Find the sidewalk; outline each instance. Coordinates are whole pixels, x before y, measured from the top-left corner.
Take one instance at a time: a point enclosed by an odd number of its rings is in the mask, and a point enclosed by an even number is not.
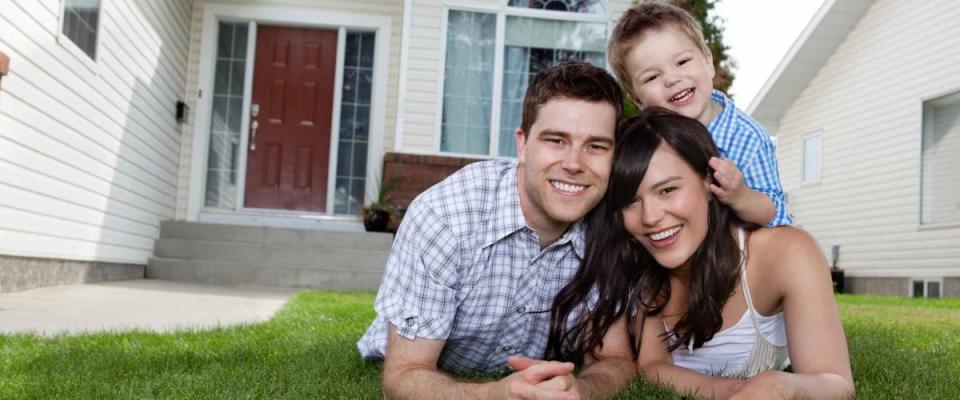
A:
[[[32,332],[43,335],[52,335],[65,332],[70,333],[140,329],[161,332],[171,331],[179,328],[202,329],[225,325],[260,322],[271,318],[297,290],[278,288],[232,288],[141,279],[78,285],[47,287],[12,293],[0,294],[0,334]]]

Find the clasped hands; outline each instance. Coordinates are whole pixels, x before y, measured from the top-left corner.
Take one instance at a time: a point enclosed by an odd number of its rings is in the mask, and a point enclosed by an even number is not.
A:
[[[545,361],[519,356],[509,356],[507,362],[516,372],[504,379],[505,388],[504,399],[519,399],[577,400],[581,397],[577,389],[576,380],[573,374],[575,368],[574,364],[569,362]]]

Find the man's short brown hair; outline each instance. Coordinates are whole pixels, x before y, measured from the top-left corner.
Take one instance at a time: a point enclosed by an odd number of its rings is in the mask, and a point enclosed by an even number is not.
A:
[[[613,31],[607,47],[607,53],[608,61],[623,89],[632,100],[636,101],[639,97],[634,92],[631,77],[625,66],[625,59],[629,51],[645,33],[661,29],[669,25],[674,25],[686,34],[701,51],[705,57],[710,58],[711,54],[704,39],[701,26],[687,11],[666,2],[657,0],[641,0],[638,5],[626,11],[622,16]]]
[[[558,98],[608,103],[615,109],[617,122],[621,119],[623,108],[623,95],[615,79],[603,69],[585,62],[574,61],[561,63],[540,72],[530,81],[524,97],[521,126],[524,136],[528,138],[530,129],[537,117],[541,107],[549,101]]]

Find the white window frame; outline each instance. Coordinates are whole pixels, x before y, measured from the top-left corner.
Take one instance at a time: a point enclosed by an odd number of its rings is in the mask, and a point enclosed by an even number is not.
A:
[[[815,185],[820,183],[823,178],[823,151],[824,147],[822,130],[803,136],[801,143],[801,181],[802,185]],[[819,140],[819,161],[817,166],[817,178],[809,181],[806,175],[807,169],[807,141],[815,138]]]
[[[938,278],[910,278],[910,296],[911,298],[915,297],[916,293],[913,285],[917,282],[923,282],[923,293],[922,298],[943,298],[944,291],[944,287],[943,283],[944,279],[942,277]],[[929,286],[931,282],[939,283],[939,297],[929,297]]]
[[[391,42],[391,17],[360,14],[284,5],[207,3],[204,7],[201,44],[201,55],[198,65],[198,93],[192,94],[199,96],[196,106],[193,131],[193,143],[187,205],[187,221],[199,221],[201,212],[216,214],[230,213],[250,216],[248,222],[259,224],[270,223],[267,219],[292,217],[305,218],[325,218],[359,220],[359,215],[333,214],[337,164],[344,50],[343,46],[347,30],[375,32],[374,73],[371,91],[371,105],[367,154],[367,169],[363,205],[376,198],[379,185],[379,172],[382,167],[386,112],[387,77]],[[252,94],[253,65],[255,58],[256,26],[262,24],[333,29],[338,30],[337,61],[331,127],[331,140],[328,173],[327,203],[325,212],[316,212],[247,208],[243,206],[246,174],[246,151],[242,151],[238,160],[236,206],[229,210],[205,208],[204,204],[210,132],[218,25],[222,21],[249,22],[247,57],[242,114],[240,147],[245,150],[249,144],[250,105]]]
[[[442,8],[441,29],[441,56],[439,61],[437,85],[438,89],[436,105],[433,151],[437,154],[445,156],[475,159],[515,159],[515,156],[503,156],[499,154],[499,143],[503,77],[506,17],[510,16],[590,23],[603,23],[607,25],[608,40],[613,24],[609,16],[610,10],[609,1],[601,0],[601,12],[593,14],[532,9],[508,6],[509,0],[500,0],[498,5],[484,6],[465,1],[446,1]],[[492,82],[493,86],[490,125],[490,142],[487,154],[476,154],[441,151],[444,88],[446,65],[447,31],[450,11],[460,11],[496,14],[494,69]]]
[[[937,230],[946,229],[956,229],[960,228],[960,223],[955,222],[923,223],[924,203],[923,177],[924,173],[924,152],[923,143],[926,133],[926,126],[925,105],[936,100],[947,97],[960,96],[960,87],[951,87],[947,89],[922,98],[916,104],[917,112],[920,116],[918,126],[916,130],[919,133],[917,139],[921,146],[917,146],[917,170],[920,174],[917,190],[918,190],[917,205],[916,213],[917,231]]]
[[[98,12],[96,39],[94,46],[94,58],[88,55],[69,37],[63,33],[63,27],[66,17],[66,4],[67,0],[59,0],[59,11],[57,25],[57,34],[56,39],[57,43],[71,55],[79,61],[92,73],[97,74],[98,70],[97,67],[101,52],[101,45],[103,34],[103,29],[104,11],[108,4],[109,0],[101,0]]]

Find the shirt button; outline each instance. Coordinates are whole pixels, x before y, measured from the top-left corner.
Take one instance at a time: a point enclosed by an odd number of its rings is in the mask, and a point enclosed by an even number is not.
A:
[[[415,321],[413,317],[412,317],[405,319],[406,324],[408,327],[412,327],[415,323]]]
[[[526,312],[526,308],[524,306],[520,306],[516,308],[517,313],[518,313],[522,314]]]
[[[509,352],[513,350],[513,347],[508,345],[502,347],[502,350],[506,352]]]

